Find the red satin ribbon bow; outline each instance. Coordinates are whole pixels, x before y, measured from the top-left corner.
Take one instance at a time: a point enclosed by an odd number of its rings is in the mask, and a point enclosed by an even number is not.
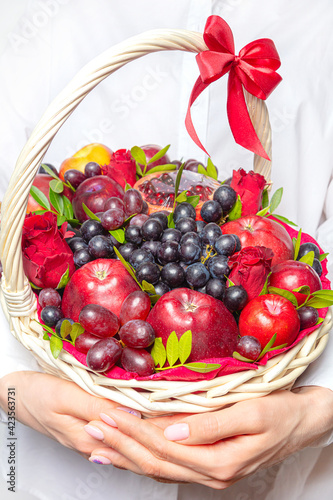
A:
[[[269,160],[269,158],[260,141],[253,126],[248,112],[243,90],[243,86],[248,92],[261,99],[266,99],[282,79],[275,71],[280,67],[280,59],[273,41],[269,39],[258,39],[248,44],[240,51],[239,56],[235,55],[233,34],[228,24],[218,16],[210,16],[207,20],[203,37],[209,50],[197,54],[196,58],[200,71],[200,75],[192,90],[188,107],[185,123],[188,133],[194,141],[204,152],[208,154],[199,139],[193,125],[189,108],[205,88],[211,83],[229,72],[228,85],[227,113],[230,126],[236,143]]]

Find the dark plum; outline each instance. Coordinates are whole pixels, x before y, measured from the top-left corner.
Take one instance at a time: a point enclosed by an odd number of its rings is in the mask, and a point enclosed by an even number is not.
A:
[[[317,309],[313,307],[309,306],[302,306],[297,311],[300,318],[300,330],[301,330],[312,327],[312,326],[316,325],[319,318],[319,314]]]

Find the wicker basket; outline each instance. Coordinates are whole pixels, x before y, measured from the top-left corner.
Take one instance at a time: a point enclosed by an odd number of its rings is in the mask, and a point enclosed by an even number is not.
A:
[[[1,301],[13,335],[35,356],[45,372],[73,381],[89,393],[112,400],[139,410],[145,415],[167,414],[177,412],[201,412],[210,411],[238,401],[265,395],[277,389],[290,388],[308,365],[318,357],[325,348],[332,323],[332,314],[330,309],[322,325],[287,352],[269,360],[265,366],[235,374],[219,377],[209,381],[190,382],[113,380],[90,371],[64,350],[55,360],[50,351],[50,343],[44,340],[42,329],[33,319],[37,319],[36,300],[23,270],[21,247],[21,233],[26,211],[28,196],[34,177],[53,138],[62,125],[87,94],[102,80],[127,63],[152,52],[167,50],[179,50],[197,53],[207,49],[201,34],[184,30],[153,30],[132,38],[106,51],[83,68],[57,98],[52,102],[36,127],[19,157],[2,205],[0,249],[3,272],[1,287]],[[244,91],[250,116],[257,134],[269,156],[271,156],[271,130],[265,102]],[[254,160],[254,170],[265,176],[266,180],[270,180],[271,162],[255,155]]]

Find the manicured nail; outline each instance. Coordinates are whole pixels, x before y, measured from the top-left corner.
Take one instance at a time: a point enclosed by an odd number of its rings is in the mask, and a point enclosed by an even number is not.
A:
[[[88,424],[84,426],[85,431],[89,434],[89,435],[98,440],[102,440],[104,439],[104,435],[102,431],[96,427]]]
[[[100,413],[100,418],[107,424],[113,427],[118,427],[116,422],[109,416],[104,413]]]
[[[189,436],[189,425],[185,423],[179,423],[167,427],[164,431],[165,438],[172,441],[180,441],[188,438]]]
[[[90,461],[97,464],[108,465],[110,465],[112,462],[107,458],[103,456],[95,455],[94,455],[90,457],[89,460]]]
[[[124,411],[135,416],[139,418],[141,418],[141,413],[138,411],[131,408],[125,407],[118,407],[115,409],[119,410]]]

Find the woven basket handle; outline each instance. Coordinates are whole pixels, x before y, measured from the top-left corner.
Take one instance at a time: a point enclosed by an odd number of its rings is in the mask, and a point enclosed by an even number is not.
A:
[[[179,50],[197,53],[208,49],[203,40],[202,34],[185,30],[176,30],[162,29],[149,31],[125,41],[109,49],[94,59],[83,68],[49,106],[37,125],[22,151],[18,159],[6,193],[2,205],[0,245],[0,253],[5,279],[2,283],[2,288],[9,295],[18,293],[30,287],[24,274],[21,249],[21,233],[26,213],[29,192],[40,164],[55,135],[63,124],[88,93],[109,75],[131,61],[153,52],[168,50]],[[269,156],[271,155],[271,130],[265,102],[245,92],[246,101],[255,130]],[[271,162],[255,155],[254,162],[254,170],[265,176],[266,180],[270,181],[270,174]]]

